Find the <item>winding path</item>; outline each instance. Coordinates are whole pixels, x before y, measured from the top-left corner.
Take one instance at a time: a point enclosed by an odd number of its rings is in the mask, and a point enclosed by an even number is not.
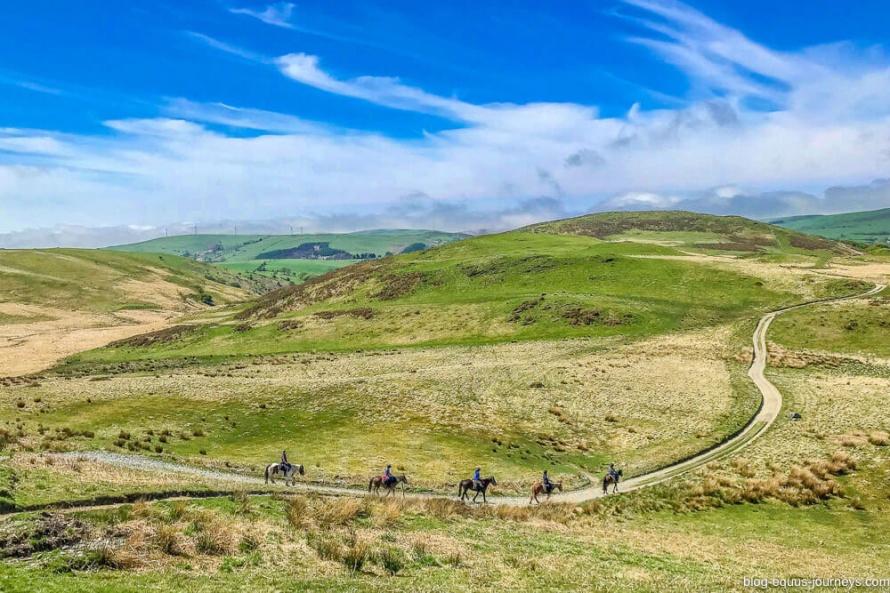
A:
[[[621,492],[627,492],[661,483],[737,452],[762,435],[778,417],[782,408],[782,394],[764,375],[768,357],[766,335],[771,323],[779,315],[792,310],[814,305],[870,297],[884,290],[887,285],[878,285],[871,290],[860,295],[817,301],[789,307],[768,313],[760,319],[753,335],[754,356],[748,374],[762,395],[762,402],[757,414],[737,433],[719,445],[687,459],[646,474],[627,479],[620,484]],[[265,485],[262,478],[200,468],[133,455],[102,451],[91,451],[60,454],[65,456],[104,463],[120,467],[171,474],[191,475],[215,481],[257,486],[273,491],[284,489]],[[551,497],[552,502],[581,503],[603,496],[601,485],[594,479],[590,485],[573,491],[555,494]],[[367,493],[362,490],[312,484],[300,483],[287,491],[309,491],[322,494],[346,496],[363,496]],[[516,505],[527,504],[528,498],[524,496],[491,496],[488,501],[495,504]],[[423,493],[410,493],[409,498],[428,498],[444,496],[443,494]]]

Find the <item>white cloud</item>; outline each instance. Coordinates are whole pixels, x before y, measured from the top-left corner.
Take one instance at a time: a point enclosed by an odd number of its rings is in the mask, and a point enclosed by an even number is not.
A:
[[[771,50],[679,3],[656,0],[624,0],[653,15],[646,25],[661,36],[651,47],[696,82],[697,92],[684,108],[646,110],[635,104],[623,117],[603,117],[595,107],[570,103],[473,104],[454,97],[437,95],[390,76],[335,76],[314,55],[288,54],[273,62],[289,79],[327,92],[396,109],[435,114],[453,122],[452,128],[404,140],[369,131],[344,130],[285,114],[238,106],[173,99],[162,107],[164,118],[108,121],[109,135],[89,136],[38,130],[0,130],[0,230],[19,227],[26,221],[67,222],[88,225],[214,218],[249,219],[362,210],[396,202],[403,196],[422,193],[435,203],[470,203],[497,198],[514,201],[548,196],[595,204],[608,199],[611,207],[695,207],[760,215],[784,215],[812,208],[835,212],[854,205],[889,205],[883,189],[862,193],[834,191],[818,197],[798,192],[762,193],[773,188],[853,186],[886,176],[890,143],[890,65],[871,56],[859,56],[848,47],[825,47],[792,53]],[[205,37],[223,51],[267,63],[262,57]],[[769,99],[776,107],[768,112],[746,106],[751,98]],[[253,130],[251,137],[219,131],[221,126]],[[517,224],[544,212],[515,214]]]
[[[294,3],[283,2],[274,4],[270,4],[262,11],[240,8],[233,8],[229,11],[235,14],[244,14],[255,18],[267,24],[284,28],[293,28],[291,21],[292,14],[295,7]]]

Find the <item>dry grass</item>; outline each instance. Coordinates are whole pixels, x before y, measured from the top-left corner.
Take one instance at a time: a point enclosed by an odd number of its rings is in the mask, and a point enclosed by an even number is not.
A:
[[[381,467],[396,456],[416,486],[451,489],[451,481],[465,473],[468,464],[479,461],[479,451],[461,450],[460,440],[443,440],[440,435],[488,435],[503,442],[500,455],[481,460],[505,478],[499,492],[524,491],[538,472],[527,467],[526,445],[516,438],[531,438],[545,443],[536,455],[582,450],[619,459],[628,471],[665,463],[697,450],[720,437],[713,423],[732,408],[733,398],[724,346],[732,329],[720,329],[668,336],[607,350],[593,350],[604,344],[579,340],[384,352],[266,357],[248,365],[234,363],[213,368],[209,378],[205,368],[177,370],[156,375],[116,375],[112,381],[92,382],[85,378],[47,379],[28,392],[69,421],[93,421],[98,410],[124,424],[125,431],[140,436],[150,429],[157,435],[151,447],[174,453],[186,445],[196,458],[200,449],[231,462],[265,462],[264,445],[213,447],[207,446],[242,430],[232,422],[208,426],[206,441],[194,446],[181,442],[201,433],[187,423],[149,421],[145,402],[164,393],[176,394],[175,405],[184,409],[243,405],[245,392],[271,415],[295,408],[311,417],[353,410],[351,425],[336,435],[337,448],[313,440],[291,445],[308,455],[316,480],[337,476],[354,484],[367,480],[367,467]],[[382,441],[372,427],[384,422],[399,424],[407,429]],[[97,442],[117,435],[121,426],[95,429]],[[580,485],[575,475],[564,475],[568,487]],[[504,459],[511,443],[515,463]],[[41,421],[48,422],[56,416],[43,414]],[[0,415],[8,404],[0,403]]]

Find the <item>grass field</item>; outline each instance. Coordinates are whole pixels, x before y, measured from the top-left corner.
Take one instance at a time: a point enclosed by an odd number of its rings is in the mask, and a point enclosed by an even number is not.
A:
[[[792,217],[774,220],[773,224],[797,231],[817,235],[836,240],[846,240],[867,243],[887,243],[890,239],[890,208],[881,210],[828,215],[816,215]]]
[[[0,516],[0,590],[90,591],[405,590],[748,590],[746,578],[887,578],[890,561],[890,418],[886,406],[890,369],[884,336],[887,296],[802,309],[778,317],[770,331],[770,376],[784,396],[783,412],[773,427],[741,452],[661,485],[580,505],[474,506],[454,501],[455,483],[478,465],[498,478],[497,494],[523,493],[544,468],[573,488],[599,477],[610,460],[633,476],[699,452],[737,430],[756,412],[760,396],[746,376],[755,322],[764,312],[791,304],[860,292],[890,274],[884,260],[769,230],[733,219],[646,216],[593,218],[463,241],[420,252],[348,267],[229,309],[193,313],[202,327],[142,345],[146,340],[83,353],[39,376],[0,384],[0,509],[179,491],[231,493],[214,498],[129,504],[113,508]],[[382,501],[284,493],[248,497],[242,485],[188,475],[136,471],[64,456],[66,452],[104,450],[257,476],[284,449],[307,469],[304,481],[360,488],[388,462],[411,478],[411,487],[444,494],[434,500]]]
[[[231,300],[236,293],[239,300],[244,298],[250,293],[241,291],[239,280],[233,274],[204,265],[185,258],[144,254],[127,254],[96,250],[54,249],[50,250],[0,250],[0,303],[59,306],[73,310],[107,312],[131,309],[159,307],[158,296],[143,288],[146,283],[162,282],[172,287],[168,292],[179,290],[183,295],[197,298],[203,294],[209,294],[222,303]]]
[[[566,342],[534,342],[485,347],[459,347],[379,353],[287,357],[156,374],[118,375],[105,380],[46,378],[39,385],[8,389],[0,413],[15,420],[22,447],[54,450],[103,449],[154,454],[156,449],[180,459],[225,461],[251,466],[255,474],[283,448],[308,468],[309,479],[359,486],[388,463],[409,474],[413,486],[447,492],[478,463],[498,477],[502,492],[521,491],[545,467],[575,486],[582,483],[581,475],[598,472],[616,458],[630,475],[650,470],[714,444],[741,427],[757,409],[757,395],[737,381],[745,367],[723,359],[729,327],[681,337],[661,338],[628,346]],[[30,493],[25,478],[19,491],[21,505],[34,504],[41,493]],[[699,413],[702,404],[711,411],[705,417]]]
[[[298,283],[323,273],[362,261],[361,259],[334,260],[330,259],[271,259],[261,257],[266,253],[294,248],[305,243],[329,243],[331,248],[345,251],[351,254],[373,254],[378,257],[400,252],[410,246],[431,247],[466,238],[465,234],[423,230],[375,230],[343,234],[251,235],[187,235],[161,238],[135,244],[110,247],[114,251],[169,254],[189,257],[217,265],[248,277],[270,277]]]
[[[867,285],[856,281],[811,275],[788,282],[786,274],[761,273],[745,258],[713,265],[710,259],[690,259],[671,247],[630,242],[602,242],[585,236],[518,232],[476,238],[426,251],[353,266],[267,295],[230,322],[207,326],[183,339],[149,347],[126,347],[85,353],[69,361],[69,367],[136,360],[367,349],[455,344],[476,345],[523,340],[619,336],[623,339],[635,339],[667,332],[713,326],[755,316],[769,310],[810,299],[853,293]],[[822,256],[811,253],[812,262]]]

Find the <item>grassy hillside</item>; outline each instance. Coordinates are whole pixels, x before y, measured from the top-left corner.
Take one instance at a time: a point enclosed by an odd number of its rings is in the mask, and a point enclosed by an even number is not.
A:
[[[258,292],[263,287],[238,278],[233,274],[186,258],[143,254],[115,253],[101,250],[53,249],[49,250],[0,250],[0,303],[49,306],[72,310],[103,312],[145,308],[162,308],[159,299],[175,298],[177,291],[182,293],[182,298],[199,301],[204,294],[219,302],[246,299],[252,292]],[[152,282],[160,289],[156,292],[151,290]]]
[[[549,233],[579,235],[610,241],[651,241],[706,253],[743,254],[802,254],[811,255],[819,251],[831,254],[852,254],[852,250],[838,243],[737,216],[716,216],[678,211],[651,211],[647,212],[618,212],[604,213],[533,225],[522,230],[537,233]]]
[[[815,215],[791,217],[770,221],[775,225],[801,232],[825,237],[836,240],[847,240],[868,243],[887,243],[890,239],[890,208],[880,210],[829,215]]]
[[[82,355],[81,361],[255,354],[323,350],[350,350],[412,345],[477,344],[522,340],[615,336],[628,339],[708,326],[751,317],[763,311],[804,300],[803,287],[808,295],[825,296],[855,290],[855,282],[812,277],[796,286],[744,270],[692,260],[680,250],[650,241],[606,241],[585,236],[588,231],[609,225],[605,237],[614,236],[616,219],[623,234],[642,227],[649,236],[661,236],[646,223],[656,216],[606,214],[533,227],[521,231],[474,238],[425,251],[379,260],[367,261],[264,296],[232,320],[159,345],[125,347]],[[695,245],[701,246],[700,237],[706,233],[712,242],[754,240],[752,232],[779,237],[769,253],[791,253],[816,259],[826,257],[837,245],[827,240],[808,238],[751,221],[696,215],[696,225],[670,223],[662,232],[673,238],[679,233],[697,233]],[[671,221],[684,213],[667,213]]]
[[[783,393],[783,411],[773,426],[741,451],[659,486],[579,504],[467,505],[454,500],[456,482],[478,465],[498,480],[495,494],[524,494],[543,469],[572,489],[601,476],[611,460],[633,476],[707,448],[745,425],[761,402],[746,373],[755,321],[762,312],[792,303],[862,291],[866,284],[829,275],[846,273],[876,282],[890,275],[884,259],[837,256],[844,248],[749,221],[678,214],[597,215],[361,263],[264,295],[248,307],[223,313],[206,327],[133,339],[77,356],[36,380],[0,382],[0,509],[29,507],[35,511],[0,518],[0,590],[113,591],[385,590],[751,590],[745,579],[885,578],[890,546],[890,438],[888,434],[887,295],[797,310],[778,317],[770,330],[770,378]],[[112,465],[105,458],[74,458],[65,452],[97,450],[256,476],[284,450],[307,470],[300,482],[361,488],[388,463],[410,477],[410,486],[439,496],[407,501],[322,496],[283,486],[249,497],[246,484],[218,481],[219,474],[163,473]],[[103,496],[181,495],[184,491],[228,496],[96,508]],[[89,503],[76,512],[39,512],[41,504]]]
[[[353,255],[370,254],[379,257],[409,249],[427,248],[466,238],[465,234],[422,230],[375,230],[344,234],[258,235],[188,235],[156,239],[136,244],[117,246],[108,249],[118,251],[153,253],[166,253],[189,257],[215,264],[238,273],[260,275],[299,281],[357,262],[362,259],[272,259],[263,255],[296,248],[301,245],[317,243],[326,244],[333,250],[341,250]]]

